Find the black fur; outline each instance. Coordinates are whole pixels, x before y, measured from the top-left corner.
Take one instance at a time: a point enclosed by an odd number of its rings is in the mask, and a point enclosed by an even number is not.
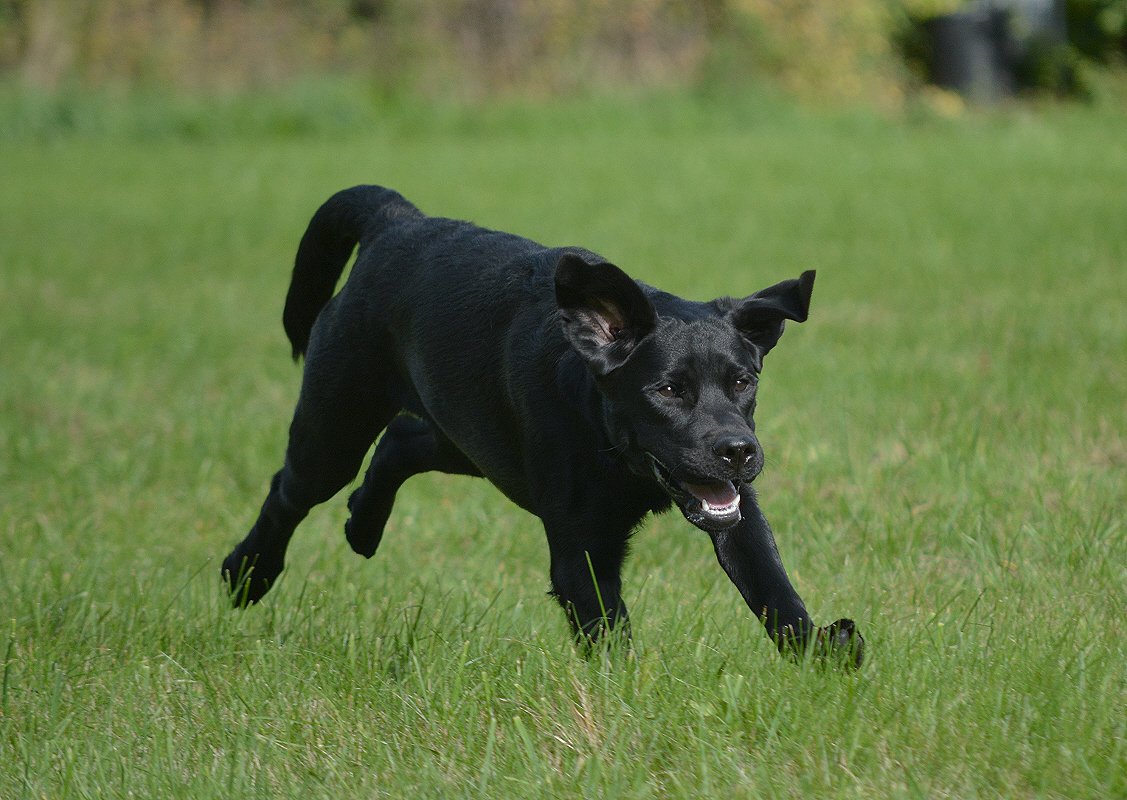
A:
[[[693,302],[647,287],[593,253],[577,248],[553,248],[463,222],[426,216],[393,190],[361,185],[336,194],[316,212],[299,246],[283,320],[296,357],[305,356],[304,376],[283,468],[275,475],[257,523],[222,565],[238,604],[257,602],[283,570],[285,549],[296,527],[312,507],[331,498],[355,477],[370,446],[379,438],[363,483],[351,494],[346,536],[354,551],[370,558],[378,546],[398,488],[409,476],[430,470],[486,477],[516,504],[542,519],[551,552],[551,586],[581,642],[591,643],[606,629],[629,630],[619,577],[629,537],[645,515],[677,505],[688,519],[711,536],[720,563],[781,650],[799,653],[809,644],[859,665],[864,641],[848,619],[817,630],[784,571],[772,534],[750,485],[764,465],[752,417],[762,359],[782,335],[785,320],[806,320],[814,277],[813,270],[744,298]],[[334,289],[356,244],[360,251],[348,280],[334,297]]]

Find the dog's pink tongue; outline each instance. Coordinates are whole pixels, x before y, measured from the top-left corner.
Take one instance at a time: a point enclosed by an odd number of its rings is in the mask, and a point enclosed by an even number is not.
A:
[[[707,508],[727,508],[739,503],[739,495],[733,483],[729,481],[708,485],[685,484],[685,488]]]

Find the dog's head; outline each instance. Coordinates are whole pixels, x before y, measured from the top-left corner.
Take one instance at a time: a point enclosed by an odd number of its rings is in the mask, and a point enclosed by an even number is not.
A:
[[[562,256],[555,271],[556,294],[565,337],[593,375],[604,398],[603,414],[607,432],[635,472],[652,475],[693,524],[711,533],[726,529],[740,522],[741,487],[756,479],[764,464],[756,435],[753,418],[758,378],[764,355],[779,341],[786,320],[806,320],[815,274],[813,270],[742,299],[723,298],[709,303],[694,303],[659,292],[648,293],[615,265],[571,253]]]

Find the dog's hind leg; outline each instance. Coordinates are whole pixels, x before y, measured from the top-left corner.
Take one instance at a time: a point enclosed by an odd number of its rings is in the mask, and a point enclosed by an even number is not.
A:
[[[371,362],[360,359],[345,364],[328,352],[323,359],[312,354],[307,362],[300,397],[291,423],[285,465],[274,477],[258,518],[248,535],[224,560],[221,571],[230,586],[236,606],[257,602],[270,588],[283,570],[285,551],[296,527],[313,507],[331,498],[355,477],[373,440],[399,410],[402,396],[395,382],[373,374]]]
[[[362,484],[349,498],[350,517],[345,527],[347,540],[354,551],[369,558],[377,551],[399,487],[411,476],[429,471],[436,471],[481,477],[480,471],[421,413],[408,410],[393,419],[378,442]]]

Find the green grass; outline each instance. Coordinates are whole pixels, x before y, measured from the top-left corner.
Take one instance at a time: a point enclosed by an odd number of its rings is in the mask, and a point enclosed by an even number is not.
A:
[[[183,128],[150,109],[101,109],[109,123],[84,130],[41,121],[4,139],[0,186],[0,797],[1035,797],[1127,797],[1127,225],[1123,206],[1127,153],[1121,120],[1083,109],[1013,110],[952,121],[806,113],[764,100],[734,104],[667,98],[465,110],[384,109],[370,128],[311,130],[259,122]],[[792,577],[818,621],[854,616],[869,639],[869,663],[855,675],[782,662],[717,565],[706,537],[676,516],[658,518],[639,533],[626,575],[636,648],[587,663],[573,652],[561,612],[547,596],[547,552],[538,524],[483,482],[425,475],[405,486],[380,553],[365,562],[343,543],[343,497],[316,511],[299,529],[282,582],[259,608],[231,611],[217,581],[218,561],[250,526],[279,458],[299,379],[278,322],[293,252],[310,213],[333,191],[362,181],[390,184],[429,211],[601,252],[641,279],[695,298],[750,292],[814,266],[819,270],[810,322],[791,326],[766,365],[758,419],[769,462],[759,490]]]

